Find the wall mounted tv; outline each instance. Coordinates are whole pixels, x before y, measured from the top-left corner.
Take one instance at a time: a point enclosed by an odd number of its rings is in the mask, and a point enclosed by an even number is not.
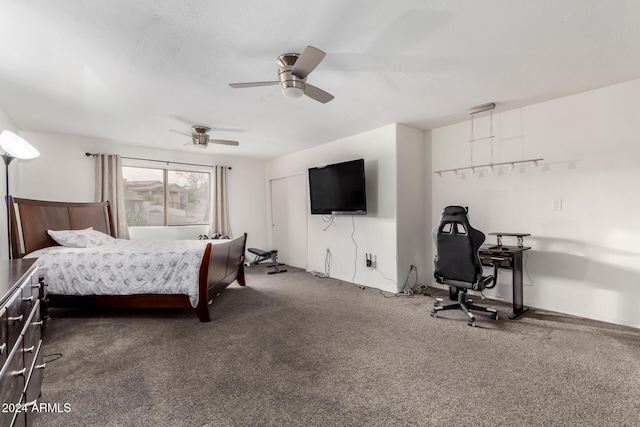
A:
[[[309,182],[310,192],[311,214],[336,215],[342,214],[351,215],[366,215],[366,201],[365,180],[364,159],[349,161],[309,169]]]

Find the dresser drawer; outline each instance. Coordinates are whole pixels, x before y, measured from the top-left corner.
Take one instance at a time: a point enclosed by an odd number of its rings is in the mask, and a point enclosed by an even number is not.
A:
[[[26,403],[30,408],[34,405],[37,405],[42,383],[43,382],[44,372],[46,365],[43,361],[42,341],[40,340],[37,346],[36,354],[32,366],[26,368],[29,373],[25,391]]]
[[[39,298],[39,284],[24,283],[21,288],[22,300],[27,311],[31,309],[33,305]]]
[[[0,368],[6,362],[9,351],[8,347],[7,326],[7,313],[4,306],[0,308]]]
[[[39,298],[39,286],[37,280],[37,276],[34,269],[31,273],[22,280],[19,288],[21,293],[22,309],[24,310],[25,314],[31,311],[35,303]]]
[[[18,407],[23,397],[23,391],[25,387],[25,383],[26,371],[22,354],[22,336],[19,336],[13,349],[9,355],[7,361],[0,372],[0,401],[2,405],[8,405],[7,408],[14,410]],[[15,415],[3,411],[0,415],[0,427],[10,426]]]
[[[40,311],[39,307],[40,301],[36,299],[36,303],[33,307],[23,332],[23,343],[24,363],[26,368],[28,369],[32,366],[38,346],[41,340],[41,331],[42,323],[40,319]]]
[[[11,352],[18,338],[22,333],[28,317],[30,313],[26,310],[28,305],[22,299],[22,294],[21,290],[16,290],[5,306],[6,310],[7,328],[7,339],[8,351]]]

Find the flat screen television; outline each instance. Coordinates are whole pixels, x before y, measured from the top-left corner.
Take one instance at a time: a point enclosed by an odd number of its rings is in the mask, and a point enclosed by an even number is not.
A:
[[[312,168],[308,169],[309,175],[311,214],[319,214],[328,215],[335,214],[362,215],[366,214],[366,202],[365,179],[364,160],[361,159]]]

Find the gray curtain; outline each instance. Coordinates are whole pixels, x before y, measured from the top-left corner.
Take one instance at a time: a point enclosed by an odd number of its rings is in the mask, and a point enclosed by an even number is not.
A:
[[[95,200],[101,202],[108,201],[110,204],[117,238],[128,239],[129,235],[126,212],[121,159],[119,155],[101,154],[96,154],[95,173]]]
[[[211,211],[210,236],[214,235],[218,233],[225,235],[232,239],[231,227],[230,224],[228,204],[227,179],[227,167],[223,166],[213,166],[212,177]]]

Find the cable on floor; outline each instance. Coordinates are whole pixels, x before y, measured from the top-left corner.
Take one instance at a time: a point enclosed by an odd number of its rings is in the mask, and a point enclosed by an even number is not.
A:
[[[43,362],[46,363],[50,363],[58,360],[62,358],[64,354],[60,353],[51,353],[53,354],[44,355],[43,358]],[[47,358],[51,358],[49,359],[47,361]]]

